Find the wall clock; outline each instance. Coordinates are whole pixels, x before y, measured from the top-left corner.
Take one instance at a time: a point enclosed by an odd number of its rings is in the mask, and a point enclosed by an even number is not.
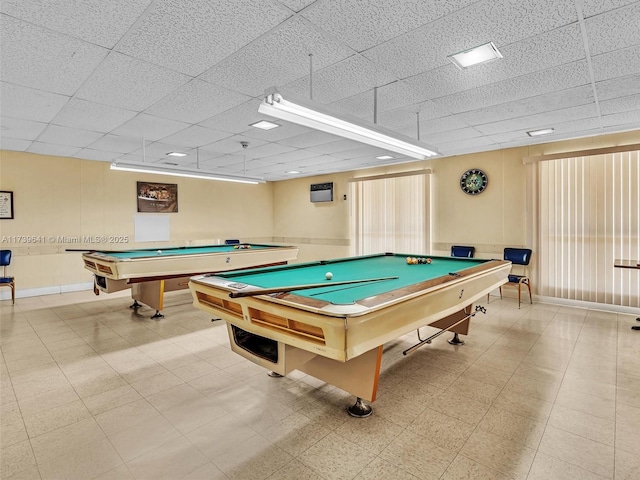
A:
[[[460,182],[460,186],[463,192],[470,195],[476,195],[482,193],[486,189],[488,182],[488,178],[485,172],[479,169],[468,169],[461,177]]]

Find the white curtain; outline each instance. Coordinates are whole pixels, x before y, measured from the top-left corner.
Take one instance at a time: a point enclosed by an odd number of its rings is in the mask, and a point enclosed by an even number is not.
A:
[[[423,173],[411,175],[383,178],[355,180],[351,182],[351,224],[352,254],[359,255],[386,252],[414,254],[430,254],[430,175]]]
[[[640,259],[640,151],[627,152],[543,161],[538,162],[539,198],[538,251],[538,292],[544,296],[634,307],[640,307],[640,270],[614,268],[615,259]]]

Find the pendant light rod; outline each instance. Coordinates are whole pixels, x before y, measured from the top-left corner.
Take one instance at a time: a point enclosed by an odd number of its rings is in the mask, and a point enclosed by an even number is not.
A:
[[[309,54],[310,64],[310,99],[313,100],[313,54]]]

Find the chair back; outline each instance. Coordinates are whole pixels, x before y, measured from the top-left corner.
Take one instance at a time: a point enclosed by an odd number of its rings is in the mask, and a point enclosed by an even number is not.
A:
[[[532,253],[532,249],[518,248],[504,248],[504,260],[512,261],[512,264],[525,266],[529,265]]]
[[[451,248],[451,256],[454,257],[472,258],[475,251],[475,247],[471,246],[463,246],[453,245]]]
[[[9,265],[11,260],[11,254],[12,254],[11,250],[0,250],[0,266],[5,267]]]
[[[226,245],[239,244],[240,242],[240,240],[238,239],[229,239],[225,240],[225,242]]]

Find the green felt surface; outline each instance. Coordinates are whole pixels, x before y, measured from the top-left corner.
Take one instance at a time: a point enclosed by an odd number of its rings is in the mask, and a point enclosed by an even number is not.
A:
[[[393,255],[377,255],[328,261],[324,263],[314,262],[220,274],[215,275],[229,280],[262,288],[274,288],[284,286],[326,283],[326,287],[315,288],[291,292],[297,295],[314,298],[337,304],[349,304],[358,300],[427,280],[454,273],[483,263],[488,260],[447,257],[431,257],[432,264],[407,265],[406,257],[414,255],[395,254]],[[331,286],[331,282],[337,282],[385,277],[398,276],[396,279],[348,285]],[[325,275],[328,271],[333,274],[332,280],[326,280]]]
[[[117,252],[95,252],[102,253],[111,257],[122,259],[130,259],[150,257],[203,254],[222,253],[236,251],[239,249],[234,249],[234,245],[210,245],[212,246],[189,247],[183,247],[160,249],[150,249],[136,250]],[[276,246],[262,245],[257,245],[251,244],[251,250],[269,248],[277,248]]]

